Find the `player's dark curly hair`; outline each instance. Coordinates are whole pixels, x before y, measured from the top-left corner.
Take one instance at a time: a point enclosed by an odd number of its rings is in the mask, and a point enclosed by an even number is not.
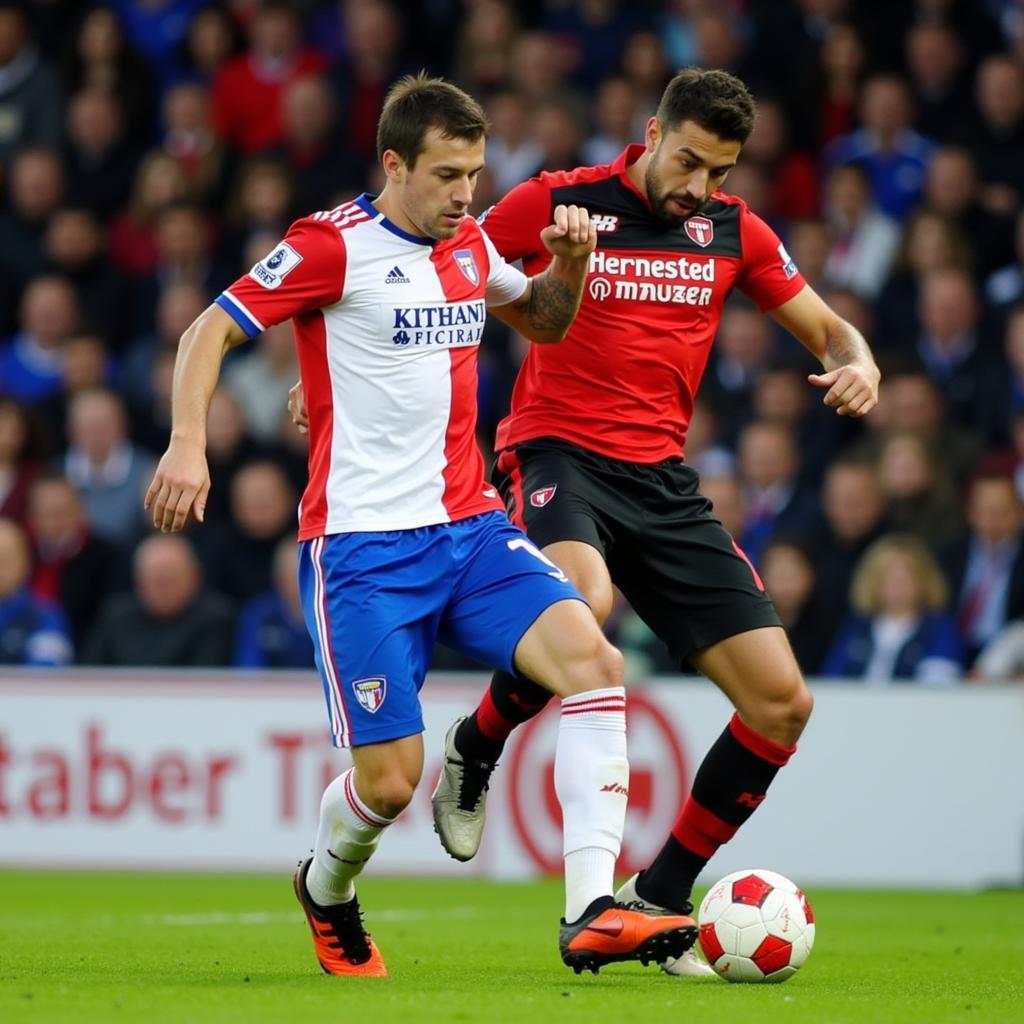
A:
[[[745,143],[753,127],[755,114],[754,100],[742,81],[730,73],[718,69],[707,70],[695,67],[688,67],[678,72],[664,90],[656,115],[664,131],[676,129],[685,121],[691,121],[724,140]]]
[[[377,150],[379,159],[389,149],[395,151],[411,169],[423,149],[426,133],[431,128],[439,129],[444,137],[474,142],[488,134],[489,124],[481,105],[461,89],[442,79],[429,77],[422,71],[416,75],[406,75],[392,87],[386,98],[377,131]]]

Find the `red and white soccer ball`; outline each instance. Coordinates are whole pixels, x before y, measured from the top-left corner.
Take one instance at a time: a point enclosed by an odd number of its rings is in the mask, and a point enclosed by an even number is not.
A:
[[[805,895],[792,881],[777,873],[763,869],[751,869],[731,873],[711,887],[699,908],[699,942],[706,959],[717,974],[731,982],[781,982],[792,976],[805,962],[813,946],[815,929],[813,913]]]

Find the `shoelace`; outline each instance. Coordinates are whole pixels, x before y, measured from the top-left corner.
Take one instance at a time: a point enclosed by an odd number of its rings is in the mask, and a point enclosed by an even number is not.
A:
[[[320,909],[329,911],[323,915],[331,927],[338,941],[328,944],[333,948],[341,950],[347,960],[354,964],[362,964],[369,960],[371,956],[369,937],[363,926],[363,918],[356,898],[347,903]]]
[[[472,812],[476,809],[483,793],[489,789],[489,778],[498,764],[464,759],[462,762],[449,758],[448,763],[462,766],[462,776],[460,785],[458,807],[461,811]]]

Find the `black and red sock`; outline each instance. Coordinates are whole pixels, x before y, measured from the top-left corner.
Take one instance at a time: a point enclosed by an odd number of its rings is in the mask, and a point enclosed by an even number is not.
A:
[[[713,745],[699,767],[689,796],[664,846],[648,869],[642,872],[637,884],[638,895],[651,902],[672,909],[681,908],[688,900],[697,876],[720,846],[728,841],[763,801],[769,786],[780,768],[786,764],[796,749],[784,747],[754,731],[735,714],[727,727]]]
[[[542,711],[552,696],[550,691],[527,679],[500,671],[495,673],[488,688],[476,710],[460,726],[455,735],[455,748],[467,759],[480,762],[495,763],[501,754],[506,740],[514,729]]]

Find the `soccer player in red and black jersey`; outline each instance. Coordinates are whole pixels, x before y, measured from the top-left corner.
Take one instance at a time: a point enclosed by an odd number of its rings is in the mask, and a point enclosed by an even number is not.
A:
[[[626,883],[617,897],[689,914],[691,887],[706,863],[760,805],[775,774],[788,762],[811,712],[812,698],[758,574],[699,492],[698,475],[684,462],[684,444],[695,398],[728,293],[736,287],[820,358],[824,372],[809,376],[838,415],[861,417],[876,405],[880,375],[865,340],[805,283],[777,236],[742,200],[719,191],[754,123],[754,101],[741,81],[720,70],[685,69],[669,83],[642,145],[631,145],[613,164],[544,174],[516,187],[485,216],[482,224],[501,255],[536,274],[550,258],[539,238],[558,203],[587,207],[599,233],[580,312],[559,345],[530,346],[514,390],[510,415],[498,426],[496,478],[511,517],[573,581],[602,623],[610,613],[614,583],[679,661],[707,675],[731,699],[736,712],[701,764],[677,821],[654,863]],[[453,724],[446,741],[445,764],[434,798],[435,823],[447,851],[462,861],[474,856],[481,840],[486,783],[511,730],[543,709],[551,694],[529,680],[498,672],[475,713]],[[665,967],[672,973],[697,974],[709,970],[691,953]]]

